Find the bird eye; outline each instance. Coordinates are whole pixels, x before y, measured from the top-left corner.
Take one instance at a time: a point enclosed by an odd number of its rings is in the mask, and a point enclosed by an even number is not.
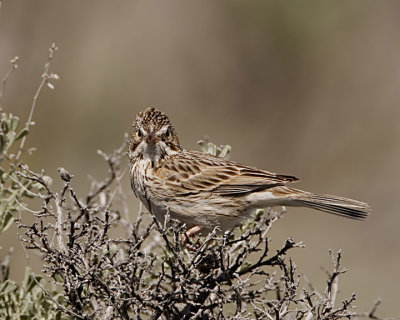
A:
[[[137,135],[138,137],[142,137],[142,131],[139,129],[138,128]]]
[[[168,137],[170,136],[170,128],[168,128],[165,133],[165,136]]]

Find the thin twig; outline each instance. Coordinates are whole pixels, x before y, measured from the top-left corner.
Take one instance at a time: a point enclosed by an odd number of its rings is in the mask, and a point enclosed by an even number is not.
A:
[[[34,276],[33,278],[35,282],[40,288],[43,291],[47,298],[51,300],[57,307],[58,308],[66,313],[75,317],[78,319],[84,319],[86,318],[68,309],[62,305],[56,300],[54,299],[53,295],[48,292],[46,288],[44,288],[42,284],[36,279],[38,278]],[[34,274],[31,265],[29,256],[26,248],[22,240],[23,239],[21,235],[19,234],[19,230],[18,228],[17,234],[20,244],[23,249],[27,263],[27,266],[29,270],[30,274]],[[19,217],[19,221],[21,221],[21,214]]]
[[[10,60],[11,66],[10,68],[2,80],[2,84],[0,92],[0,108],[1,106],[1,100],[2,100],[6,85],[7,81],[13,70],[17,69],[18,67],[18,66],[17,62],[19,61],[19,57],[17,56]],[[1,7],[1,1],[0,3],[0,9]]]
[[[44,85],[46,84],[52,89],[54,88],[52,84],[48,81],[51,79],[58,79],[58,76],[55,74],[49,74],[50,65],[54,55],[58,48],[54,42],[49,49],[49,56],[47,61],[44,67],[44,71],[42,75],[42,79],[36,92],[34,96],[29,115],[28,120],[26,123],[25,128],[29,130],[32,123],[33,116],[39,95]],[[16,161],[18,161],[23,151],[26,139],[26,135],[22,138],[16,158]]]
[[[61,252],[65,253],[66,251],[65,242],[64,244],[63,236],[64,232],[63,231],[63,212],[61,208],[62,202],[63,201],[60,197],[62,196],[56,196],[55,202],[56,208],[57,217],[56,228],[56,232],[58,245]]]

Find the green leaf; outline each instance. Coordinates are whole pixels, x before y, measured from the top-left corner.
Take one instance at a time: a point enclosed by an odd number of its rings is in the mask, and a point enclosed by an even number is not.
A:
[[[55,320],[61,320],[61,315],[62,315],[61,311],[57,311],[55,318]]]
[[[6,119],[2,119],[1,124],[1,128],[4,133],[8,133],[9,132],[10,122],[7,118]]]
[[[208,154],[215,156],[218,154],[216,154],[217,152],[217,146],[214,144],[210,142],[207,145],[208,150],[207,151]]]
[[[13,214],[12,214],[10,210],[6,210],[8,211],[3,212],[4,216],[2,218],[1,215],[2,214],[0,211],[0,219],[3,218],[0,227],[0,233],[1,233],[7,230],[12,224],[14,220]]]
[[[205,146],[205,141],[204,140],[201,140],[197,141],[197,143],[200,147],[202,149],[202,151]]]
[[[8,172],[4,172],[0,177],[1,181],[1,183],[5,183],[8,178],[9,177]]]
[[[0,285],[0,297],[2,297],[6,295],[8,295],[12,292],[15,294],[16,289],[17,291],[18,285],[14,281],[10,280],[6,280],[5,282]]]
[[[254,217],[254,220],[257,221],[261,218],[265,211],[264,209],[257,209],[256,213]]]
[[[244,262],[237,270],[238,273],[242,271],[247,269],[248,268],[252,266],[252,264],[248,262]]]
[[[14,132],[10,132],[7,136],[8,140],[6,148],[6,150],[12,146],[15,141],[16,135],[16,133]]]
[[[11,113],[10,115],[10,127],[11,131],[16,131],[17,127],[18,129],[19,119],[20,121],[19,117],[15,116],[14,117]]]
[[[224,158],[229,154],[231,150],[231,146],[227,145],[223,145],[225,146],[221,146],[222,148],[218,156]]]
[[[16,135],[15,140],[18,140],[24,137],[25,136],[29,133],[29,129],[28,128],[24,128]]]
[[[0,134],[0,154],[2,153],[6,143],[6,136],[5,138],[4,134]]]
[[[25,295],[31,292],[37,284],[37,283],[41,281],[42,277],[40,276],[34,275],[29,272],[29,268],[28,270],[27,268],[24,281],[25,293]]]

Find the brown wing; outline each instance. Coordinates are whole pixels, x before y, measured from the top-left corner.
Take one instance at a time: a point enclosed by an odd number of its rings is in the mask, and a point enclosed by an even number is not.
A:
[[[212,191],[223,196],[237,196],[264,190],[270,188],[287,184],[289,182],[297,181],[298,179],[292,176],[279,175],[266,171],[238,164],[234,162],[196,152],[188,151],[183,151],[178,156],[169,158],[162,166],[157,169],[156,175],[162,177],[165,182],[168,189],[177,195],[182,196]]]

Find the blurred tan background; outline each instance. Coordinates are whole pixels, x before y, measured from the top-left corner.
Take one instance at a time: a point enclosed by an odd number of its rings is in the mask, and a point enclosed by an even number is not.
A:
[[[63,166],[76,176],[74,185],[84,193],[88,187],[87,173],[99,178],[104,175],[105,165],[96,152],[97,148],[109,152],[120,143],[137,113],[148,106],[157,106],[171,117],[185,148],[197,148],[196,141],[207,134],[217,144],[228,143],[234,148],[230,159],[284,174],[292,174],[303,179],[297,186],[311,191],[347,196],[370,203],[374,214],[365,222],[356,222],[304,209],[290,209],[272,231],[273,246],[278,247],[288,237],[304,241],[307,248],[291,252],[300,270],[322,289],[324,276],[321,266],[330,267],[329,248],[343,251],[343,264],[350,270],[342,279],[341,288],[344,296],[357,292],[357,305],[367,310],[376,298],[383,298],[380,315],[396,317],[399,312],[400,255],[398,231],[400,224],[399,166],[400,160],[400,1],[281,1],[277,2],[209,1],[106,1],[4,0],[0,12],[0,77],[7,73],[10,58],[20,56],[19,67],[9,79],[3,101],[5,109],[26,119],[52,40],[59,46],[51,69],[62,78],[56,82],[54,91],[45,88],[40,97],[34,119],[36,123],[27,144],[39,149],[29,160],[34,169],[46,168],[48,176],[57,176],[56,167]],[[12,278],[19,279],[26,262],[12,229],[0,237],[1,245],[6,247],[13,243],[16,248]],[[132,193],[131,210],[135,213],[138,204]]]

